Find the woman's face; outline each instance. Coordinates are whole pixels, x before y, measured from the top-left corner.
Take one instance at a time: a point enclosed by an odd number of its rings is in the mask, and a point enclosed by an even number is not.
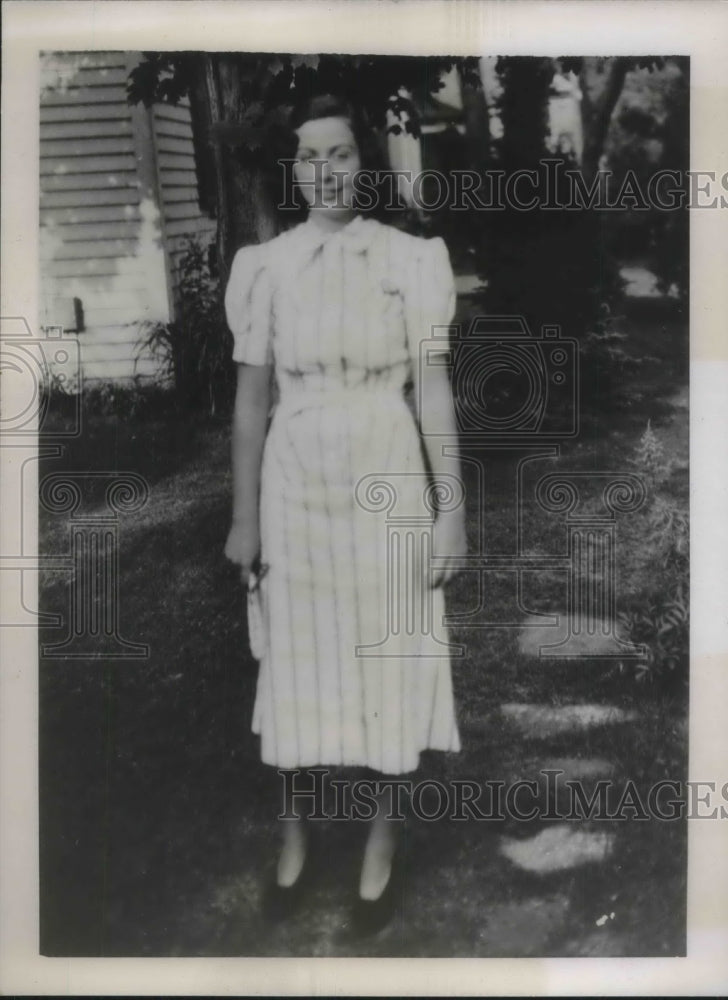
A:
[[[350,211],[353,204],[354,178],[361,165],[359,150],[348,120],[342,117],[329,117],[306,121],[296,131],[298,138],[297,158],[294,167],[294,178],[310,208],[330,211],[343,210]]]

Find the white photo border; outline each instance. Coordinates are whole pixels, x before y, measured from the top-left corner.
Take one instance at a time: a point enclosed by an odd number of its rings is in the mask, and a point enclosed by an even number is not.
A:
[[[281,0],[275,3],[240,0],[57,2],[3,2],[2,173],[2,317],[38,315],[38,52],[44,49],[182,50],[186,49],[423,54],[573,55],[661,54],[691,57],[691,169],[728,172],[728,6],[708,0],[579,0],[482,0],[335,0]],[[728,989],[728,821],[690,820],[687,959],[314,959],[202,958],[166,959],[45,958],[38,955],[37,648],[33,629],[0,629],[1,683],[0,773],[3,904],[0,925],[0,989],[3,994],[261,995],[266,994],[473,995],[720,994]],[[728,486],[724,454],[728,406],[728,208],[691,212],[691,618],[690,779],[728,782],[728,650],[726,616],[728,565]],[[2,449],[3,550],[14,534],[21,514],[10,449]]]

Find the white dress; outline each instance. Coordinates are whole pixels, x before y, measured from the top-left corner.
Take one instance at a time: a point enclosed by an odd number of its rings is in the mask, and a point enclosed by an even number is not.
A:
[[[326,235],[308,221],[264,244],[240,249],[234,260],[225,299],[228,323],[234,335],[233,360],[255,365],[273,364],[280,394],[264,446],[260,505],[262,561],[270,566],[261,588],[266,650],[261,660],[252,729],[260,734],[262,761],[283,768],[323,765],[364,765],[391,775],[416,769],[422,749],[459,750],[460,744],[455,716],[442,589],[429,587],[427,562],[433,519],[420,435],[403,391],[432,326],[450,324],[454,311],[454,283],[444,241],[419,239],[359,215],[341,230]]]

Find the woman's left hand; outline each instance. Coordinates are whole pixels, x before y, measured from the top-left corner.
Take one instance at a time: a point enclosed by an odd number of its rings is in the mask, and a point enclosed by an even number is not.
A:
[[[449,582],[458,571],[457,561],[467,554],[467,542],[464,513],[461,509],[453,511],[440,513],[435,520],[433,546],[433,555],[439,558],[433,572],[432,587],[442,586]]]

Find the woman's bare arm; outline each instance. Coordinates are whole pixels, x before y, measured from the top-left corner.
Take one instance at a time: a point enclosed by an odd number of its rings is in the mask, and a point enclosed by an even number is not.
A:
[[[455,477],[461,483],[461,465],[458,453],[458,435],[451,389],[445,366],[415,364],[415,393],[420,429],[436,487],[439,477],[447,475]],[[455,562],[467,551],[464,502],[449,510],[444,510],[438,513],[435,527],[434,554],[446,557],[446,562],[435,574],[433,583],[437,586],[447,582],[456,572]],[[445,445],[449,454],[442,454]]]
[[[239,364],[232,429],[232,456],[233,506],[232,525],[225,548],[226,557],[241,565],[243,580],[247,579],[252,564],[260,549],[259,508],[260,478],[263,449],[266,435],[271,399],[271,367]]]

